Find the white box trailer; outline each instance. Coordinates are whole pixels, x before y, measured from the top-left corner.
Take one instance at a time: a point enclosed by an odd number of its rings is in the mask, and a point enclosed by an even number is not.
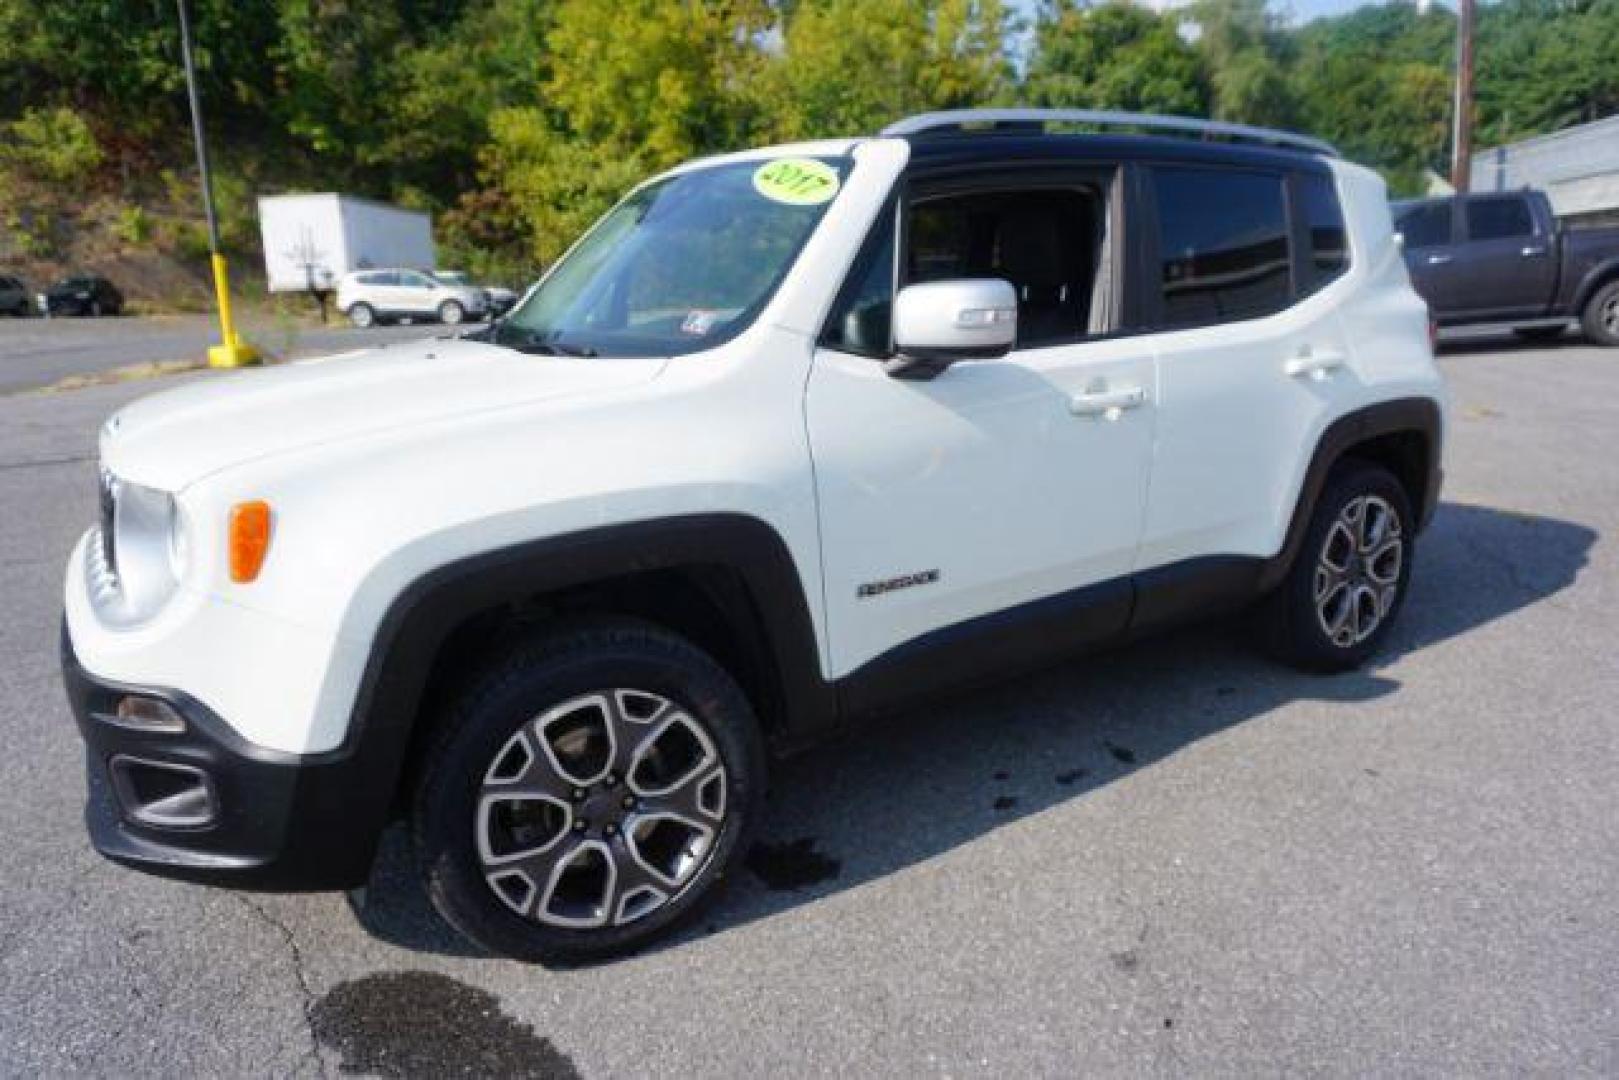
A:
[[[375,267],[434,268],[435,258],[430,215],[355,196],[333,193],[310,193],[261,197],[258,204],[268,287],[271,293],[333,289],[339,277],[353,270]]]

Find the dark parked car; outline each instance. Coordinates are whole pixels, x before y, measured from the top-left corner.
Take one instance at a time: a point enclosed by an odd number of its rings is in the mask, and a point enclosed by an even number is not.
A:
[[[1602,345],[1619,346],[1619,227],[1569,228],[1558,222],[1543,191],[1525,190],[1508,193],[1482,193],[1395,203],[1395,228],[1404,236],[1405,258],[1415,285],[1441,326],[1487,323],[1513,324],[1521,336],[1532,339],[1557,337],[1571,319],[1579,320],[1588,339]]]
[[[32,313],[33,307],[25,284],[18,278],[12,276],[0,274],[0,314],[8,314],[18,316],[25,316]]]
[[[92,275],[78,275],[61,280],[43,293],[46,313],[50,315],[116,315],[121,311],[124,301],[122,295],[112,283],[103,277]]]

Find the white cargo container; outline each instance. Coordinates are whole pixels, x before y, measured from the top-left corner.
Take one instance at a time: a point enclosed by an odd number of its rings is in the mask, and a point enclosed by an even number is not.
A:
[[[435,264],[430,215],[375,201],[337,193],[311,193],[262,197],[258,203],[268,288],[272,293],[335,288],[338,277],[353,270],[374,267],[432,268]]]

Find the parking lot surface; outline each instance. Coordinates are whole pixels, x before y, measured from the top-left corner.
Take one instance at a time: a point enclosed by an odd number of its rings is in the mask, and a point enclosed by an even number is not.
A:
[[[1441,358],[1455,394],[1443,506],[1419,545],[1412,594],[1381,663],[1359,674],[1303,677],[1259,658],[1233,623],[1181,631],[860,732],[778,767],[762,841],[743,876],[702,922],[663,947],[617,963],[560,972],[469,955],[414,888],[402,840],[391,836],[359,920],[341,895],[254,896],[167,883],[103,863],[82,835],[82,753],[55,674],[60,581],[67,549],[94,515],[94,435],[103,416],[153,384],[0,399],[0,823],[0,1073],[142,1075],[474,1072],[548,1076],[718,1075],[1435,1074],[1615,1075],[1619,1063],[1619,685],[1619,354],[1570,342],[1542,350],[1474,343]]]
[[[174,361],[204,361],[207,348],[219,342],[218,322],[210,315],[178,315],[154,317],[55,318],[0,318],[0,395],[47,386],[67,377],[103,372],[130,365]],[[334,314],[330,327],[308,326],[294,320],[247,316],[239,331],[265,354],[282,359],[342,351],[450,332],[435,324],[401,325],[356,329]]]

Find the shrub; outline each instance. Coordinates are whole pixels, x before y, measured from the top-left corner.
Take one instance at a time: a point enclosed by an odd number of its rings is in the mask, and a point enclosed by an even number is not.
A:
[[[54,184],[82,183],[85,175],[95,170],[103,160],[101,149],[87,122],[74,110],[64,107],[28,109],[21,117],[0,126],[0,162],[38,181]]]

